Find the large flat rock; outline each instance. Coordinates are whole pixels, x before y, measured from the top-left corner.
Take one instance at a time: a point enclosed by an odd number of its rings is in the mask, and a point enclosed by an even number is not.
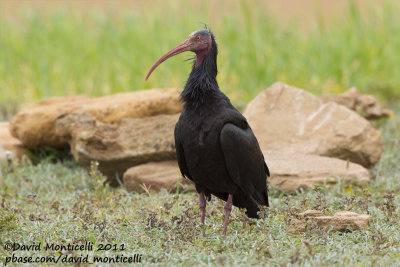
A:
[[[179,96],[181,89],[156,89],[125,93],[116,94],[102,97],[94,98],[84,95],[80,95],[68,97],[54,97],[42,100],[34,104],[23,109],[13,117],[10,128],[12,135],[20,140],[24,146],[31,148],[47,145],[57,147],[61,147],[66,146],[70,141],[64,137],[57,135],[55,129],[55,124],[58,117],[75,111],[87,113],[93,116],[99,121],[105,123],[117,123],[124,118],[140,118],[162,114],[173,114],[180,113],[182,109],[182,105],[179,101]]]
[[[369,168],[378,162],[382,154],[383,148],[381,133],[377,130],[365,119],[350,109],[332,102],[323,103],[321,99],[303,90],[281,83],[275,83],[269,88],[260,93],[247,107],[244,114],[253,130],[263,150],[276,150],[306,154],[310,154],[338,158],[357,163]]]
[[[370,182],[370,175],[368,170],[361,166],[361,165],[334,158],[315,155],[307,155],[298,153],[277,151],[265,151],[264,149],[263,153],[271,174],[271,178],[268,178],[268,183],[274,186],[279,186],[282,190],[291,191],[303,188],[307,188],[312,186],[325,184],[329,186],[337,183],[337,181],[356,181],[364,184]]]

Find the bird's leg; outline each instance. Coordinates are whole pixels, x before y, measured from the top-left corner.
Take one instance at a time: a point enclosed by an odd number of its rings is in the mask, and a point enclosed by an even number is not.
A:
[[[199,206],[201,211],[201,223],[204,224],[205,219],[206,203],[204,192],[203,190],[202,192],[200,192],[199,198],[200,202]]]
[[[202,234],[203,232],[203,236],[205,236],[204,223],[205,219],[206,203],[204,192],[203,190],[199,195],[200,204],[199,205],[201,213],[201,222],[203,227]]]
[[[226,235],[227,228],[229,220],[229,218],[232,208],[232,201],[233,197],[232,194],[229,194],[228,199],[224,208],[225,212],[225,218],[223,228],[223,235]]]

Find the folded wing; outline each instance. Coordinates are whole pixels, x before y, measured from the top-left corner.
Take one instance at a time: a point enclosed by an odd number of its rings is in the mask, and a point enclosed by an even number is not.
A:
[[[269,171],[260,148],[257,140],[250,127],[243,129],[231,123],[226,123],[221,131],[220,137],[221,145],[225,159],[226,166],[233,181],[241,190],[244,193],[258,205],[268,205],[268,200],[266,180],[269,175]]]

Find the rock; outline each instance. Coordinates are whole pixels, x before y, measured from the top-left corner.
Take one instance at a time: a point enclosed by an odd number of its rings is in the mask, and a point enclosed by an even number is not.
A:
[[[325,156],[349,160],[369,168],[379,161],[383,148],[381,133],[372,127],[368,121],[354,112],[341,105],[331,102],[323,104],[322,100],[303,90],[281,83],[274,83],[269,89],[265,90],[249,103],[244,113],[258,140],[263,150],[275,150]]]
[[[163,162],[152,162],[140,165],[130,168],[124,173],[123,177],[123,181],[126,188],[129,191],[144,192],[143,185],[150,191],[160,191],[161,189],[165,189],[169,191],[173,191],[177,189],[178,180],[180,188],[184,187],[191,183],[189,179],[183,178],[180,172],[177,161],[165,161]]]
[[[151,116],[151,117],[131,119],[123,119],[119,122],[115,124],[107,124],[101,122],[91,115],[87,113],[75,112],[60,117],[56,123],[56,134],[61,137],[70,140],[71,152],[77,162],[84,166],[90,166],[90,161],[95,161],[99,162],[99,170],[108,177],[109,181],[112,185],[117,185],[116,174],[120,177],[130,167],[145,163],[152,161],[162,161],[174,159],[176,158],[173,133],[175,125],[180,114]]]
[[[301,218],[310,217],[320,217],[325,215],[320,211],[318,210],[307,210],[305,211],[301,213],[300,212],[300,216]]]
[[[66,97],[55,97],[44,99],[23,109],[14,116],[11,122],[10,129],[12,135],[17,138],[28,148],[34,148],[38,146],[45,145],[60,147],[67,145],[68,140],[60,138],[55,135],[55,120],[62,114],[67,113],[79,108],[93,99],[83,95],[76,95],[78,96]]]
[[[314,155],[306,155],[297,153],[281,151],[263,151],[265,159],[271,173],[271,177],[268,179],[268,183],[274,186],[278,186],[282,189],[288,191],[298,190],[300,188],[307,188],[319,184],[331,185],[336,184],[338,180],[345,181],[356,181],[362,184],[370,182],[370,175],[368,170],[357,164],[344,161],[339,159],[332,158]]]
[[[319,184],[331,185],[336,184],[338,180],[345,181],[356,181],[363,184],[370,182],[370,175],[368,170],[361,166],[355,163],[348,162],[338,159],[328,157],[313,155],[306,155],[297,153],[280,151],[263,151],[264,156],[271,172],[271,177],[267,180],[271,185],[280,187],[284,190],[291,191],[301,188],[307,188]]]
[[[108,96],[93,98],[84,95],[80,95],[69,97],[56,97],[45,99],[25,108],[15,115],[12,120],[10,129],[13,136],[19,139],[26,147],[31,148],[47,145],[57,147],[62,147],[67,145],[69,140],[59,136],[55,132],[55,123],[58,117],[75,111],[84,112],[92,115],[101,122],[108,123],[117,123],[124,118],[140,118],[162,114],[175,114],[181,112],[182,106],[179,100],[180,89],[153,89],[134,92],[116,94]]]
[[[25,150],[22,146],[20,141],[12,136],[11,135],[9,129],[9,122],[0,122],[0,160],[10,159],[19,160],[26,154]]]
[[[353,212],[347,211],[341,211],[337,212],[334,216],[324,216],[322,212],[314,210],[307,210],[299,215],[299,219],[297,218],[292,218],[288,227],[287,230],[288,233],[300,233],[312,228],[313,223],[320,227],[331,227],[335,230],[342,231],[348,229],[349,226],[354,230],[359,230],[359,229],[367,227],[372,217],[370,215],[362,214],[358,214]]]
[[[383,108],[375,97],[371,95],[364,95],[359,92],[354,86],[344,93],[340,95],[322,96],[321,98],[324,103],[331,102],[335,102],[342,105],[346,106],[348,108],[357,112],[367,119],[378,119],[386,117],[390,117],[393,113],[393,111]]]
[[[357,230],[368,226],[368,224],[372,217],[370,215],[364,214],[358,214],[353,212],[347,211],[341,211],[336,213],[333,217],[331,216],[326,216],[316,217],[315,220],[320,227],[333,226],[335,229],[340,230],[344,230],[348,227],[350,226],[355,230]]]

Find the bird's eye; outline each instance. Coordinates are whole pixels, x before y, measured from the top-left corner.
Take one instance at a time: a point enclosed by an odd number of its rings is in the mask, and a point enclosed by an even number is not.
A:
[[[200,40],[202,38],[200,36],[196,36],[196,40]]]

